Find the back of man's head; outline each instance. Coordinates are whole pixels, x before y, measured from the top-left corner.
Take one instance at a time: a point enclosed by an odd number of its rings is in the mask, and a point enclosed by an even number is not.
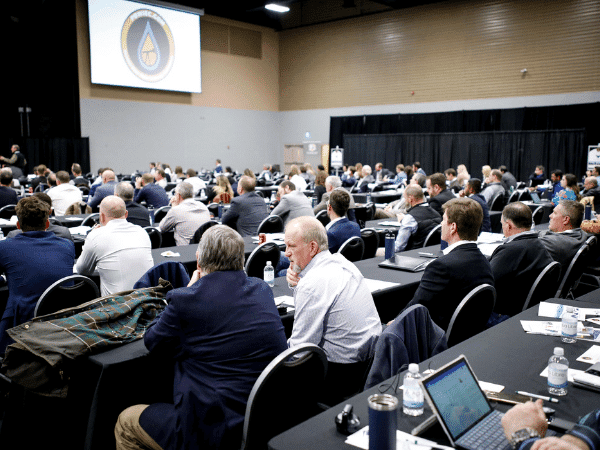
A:
[[[420,173],[414,173],[411,178],[414,178],[420,187],[423,188],[425,187],[427,178],[426,176]]]
[[[80,164],[76,163],[73,163],[71,169],[74,175],[79,176],[81,176],[82,172],[82,170]]]
[[[244,240],[237,232],[228,226],[224,225],[215,225],[206,230],[202,236],[197,249],[197,263],[201,270],[206,274],[218,271],[242,271],[244,268]]]
[[[424,194],[422,189],[420,186],[412,184],[413,185],[408,185],[405,190],[404,193],[406,197],[412,197],[416,200],[420,201],[424,200]]]
[[[69,174],[65,171],[60,171],[56,173],[56,178],[59,183],[57,184],[68,184],[70,180]]]
[[[32,195],[46,203],[51,207],[52,207],[52,200],[50,196],[45,193],[41,192],[37,192]]]
[[[364,165],[362,168],[362,173],[366,176],[370,175],[372,172],[372,170],[370,166],[368,165]]]
[[[114,219],[119,219],[124,217],[126,213],[126,207],[124,201],[120,198],[114,195],[112,195],[104,198],[100,204],[99,209],[101,214],[104,214],[109,220]]]
[[[0,184],[4,186],[11,186],[13,178],[12,171],[9,169],[4,169],[0,170]]]
[[[457,174],[455,169],[453,168],[449,168],[445,170],[444,173],[446,176],[446,177],[450,176],[452,177],[456,177]]]
[[[47,177],[47,179],[48,185],[52,187],[57,185],[56,178],[56,174],[54,173],[50,173]]]
[[[553,175],[560,181],[561,177],[562,179],[563,174],[562,170],[558,169],[556,169],[551,172],[552,176]]]
[[[247,175],[243,175],[240,179],[238,183],[244,193],[253,192],[255,189],[256,185],[256,181],[254,177],[251,177]]]
[[[41,164],[36,167],[36,172],[38,175],[39,176],[44,176],[45,172],[46,172],[47,168],[44,164]]]
[[[177,192],[181,196],[183,200],[194,197],[194,189],[192,184],[187,182],[181,182],[176,188],[176,194]]]
[[[446,189],[446,178],[444,174],[440,173],[435,173],[427,177],[430,181],[432,187],[435,186],[439,186],[440,190],[442,191]]]
[[[500,170],[496,169],[495,169],[491,171],[491,176],[498,182],[500,182],[502,179],[502,173]]]
[[[325,182],[326,190],[329,185],[331,190],[335,189],[342,186],[342,184],[341,179],[337,176],[328,176],[325,180]]]
[[[472,178],[468,180],[467,185],[468,185],[470,189],[472,194],[477,194],[481,192],[481,180],[477,178]]]
[[[469,198],[456,198],[450,200],[443,205],[443,208],[449,223],[455,223],[457,227],[457,231],[458,235],[461,240],[476,241],[478,236],[483,219],[483,211],[479,203]]]
[[[111,170],[106,170],[102,173],[102,177],[103,183],[105,183],[116,180],[115,179],[115,173]]]
[[[568,216],[570,219],[570,228],[574,229],[580,227],[583,220],[585,207],[580,202],[572,200],[560,200],[559,204],[561,208],[563,216]]]
[[[161,178],[165,178],[166,177],[166,173],[163,169],[159,169],[155,171],[155,176],[156,174],[160,175]]]
[[[290,191],[295,191],[296,189],[296,187],[294,183],[288,180],[284,180],[279,186],[284,189],[285,189],[287,186]]]
[[[597,187],[598,185],[598,181],[596,177],[587,177],[585,180],[586,185],[588,182],[593,187]]]
[[[502,165],[498,167],[498,170],[503,174],[507,172],[507,167],[504,165]]]
[[[512,202],[505,206],[502,213],[502,216],[505,222],[510,220],[518,230],[530,230],[532,223],[532,212],[530,208],[526,205],[520,202]]]
[[[134,189],[130,182],[124,181],[119,183],[115,187],[115,195],[122,199],[122,200],[126,202],[128,201],[132,201],[134,196]]]
[[[191,168],[186,171],[187,178],[188,177],[196,177],[197,174],[195,170]]]
[[[342,189],[335,189],[330,193],[329,202],[332,209],[336,216],[340,217],[344,217],[349,209],[350,199],[350,194],[346,191]]]
[[[23,232],[34,231],[43,231],[47,228],[48,220],[51,208],[49,205],[36,196],[32,196],[21,199],[17,204],[15,210],[18,220],[19,227]]]
[[[154,182],[154,177],[152,174],[148,173],[144,173],[142,176],[142,183],[145,185],[150,184]]]

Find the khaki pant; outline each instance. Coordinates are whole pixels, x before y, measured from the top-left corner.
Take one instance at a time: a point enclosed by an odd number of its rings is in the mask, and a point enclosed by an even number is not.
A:
[[[115,428],[116,450],[140,450],[144,449],[157,450],[162,450],[160,446],[155,442],[141,426],[139,423],[139,419],[142,413],[149,405],[136,405],[128,408],[119,415]]]

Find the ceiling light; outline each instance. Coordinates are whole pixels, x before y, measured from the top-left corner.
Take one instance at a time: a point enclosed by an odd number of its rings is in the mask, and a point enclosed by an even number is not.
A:
[[[271,3],[266,5],[265,4],[265,8],[276,12],[283,13],[287,12],[291,9],[289,7],[280,5],[278,4]]]

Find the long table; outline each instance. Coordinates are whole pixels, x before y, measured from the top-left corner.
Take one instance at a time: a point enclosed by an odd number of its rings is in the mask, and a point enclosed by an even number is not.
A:
[[[581,340],[573,344],[563,344],[559,337],[525,334],[519,320],[550,320],[537,316],[538,306],[534,307],[442,353],[419,364],[420,372],[430,368],[435,370],[464,353],[479,380],[505,385],[505,392],[510,393],[520,390],[542,395],[547,395],[546,379],[538,375],[544,370],[555,346],[562,346],[565,350],[565,354],[572,368],[584,370],[591,366],[575,359],[594,344]],[[390,383],[391,379],[387,381],[352,398],[273,438],[269,443],[269,449],[274,450],[309,449],[314,450],[350,449],[354,448],[345,443],[346,436],[337,432],[334,420],[347,402],[353,405],[355,414],[359,416],[362,426],[368,425],[368,412],[367,397],[379,392],[379,387]],[[556,410],[556,417],[575,422],[583,415],[592,410],[597,408],[600,403],[600,393],[589,391],[574,387],[569,382],[568,395],[560,398],[560,403],[550,405]],[[397,413],[398,429],[409,432],[431,414],[431,410],[427,406],[424,415],[416,418],[404,415],[400,408]],[[448,446],[448,441],[440,426],[436,424],[423,436]],[[580,302],[551,298],[551,302],[583,307],[598,307],[596,303]],[[497,408],[505,412],[509,406],[499,404]],[[396,394],[401,403],[401,391]]]

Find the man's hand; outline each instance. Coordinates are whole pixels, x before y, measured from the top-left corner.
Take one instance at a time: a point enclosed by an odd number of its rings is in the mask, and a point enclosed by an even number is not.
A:
[[[142,181],[141,177],[138,177],[136,180],[135,185],[136,189],[141,189],[142,185],[141,187],[141,181]]]
[[[297,273],[291,265],[287,270],[286,277],[287,282],[290,287],[293,287],[297,285],[300,279],[298,275],[299,275],[299,271]]]
[[[501,422],[508,440],[514,432],[526,428],[531,428],[537,430],[540,436],[544,436],[548,427],[547,419],[543,410],[543,401],[538,399],[535,403],[529,402],[517,405],[510,409],[503,417]]]
[[[200,270],[196,269],[198,270],[195,270],[191,279],[187,286],[188,287],[192,286],[194,284],[202,278],[202,274]]]
[[[397,217],[398,222],[401,223],[404,217],[404,214],[400,213],[396,215]]]
[[[554,437],[548,437],[537,441],[532,445],[531,449],[534,450],[589,450],[589,446],[581,440],[569,435],[565,435],[560,438]]]

